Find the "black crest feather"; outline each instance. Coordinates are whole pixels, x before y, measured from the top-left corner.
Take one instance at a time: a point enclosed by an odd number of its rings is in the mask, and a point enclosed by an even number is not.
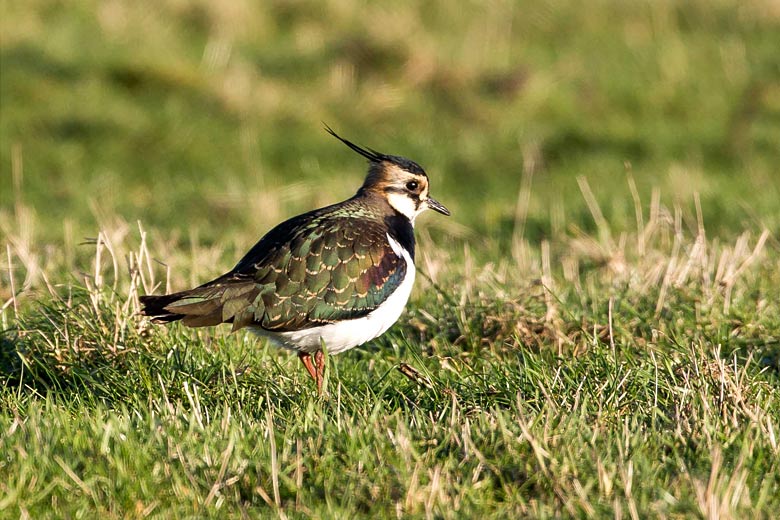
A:
[[[379,163],[385,161],[398,165],[405,170],[415,174],[426,175],[422,167],[416,163],[404,157],[384,154],[376,151],[370,148],[363,148],[338,135],[329,125],[323,123],[325,130],[331,135],[339,140],[351,149],[366,158],[373,163]]]
[[[380,162],[384,160],[388,160],[388,156],[369,148],[363,148],[338,135],[330,126],[323,122],[326,131],[339,140],[351,149],[361,155],[365,157],[372,162]]]

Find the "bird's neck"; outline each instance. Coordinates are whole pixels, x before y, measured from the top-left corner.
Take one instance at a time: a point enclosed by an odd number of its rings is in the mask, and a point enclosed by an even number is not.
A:
[[[402,246],[409,254],[412,259],[414,259],[415,243],[414,229],[410,220],[404,215],[395,211],[394,213],[385,217],[385,222],[388,229],[388,234]]]

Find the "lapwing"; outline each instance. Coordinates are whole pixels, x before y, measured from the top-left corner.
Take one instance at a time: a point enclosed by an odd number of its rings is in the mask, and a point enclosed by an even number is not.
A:
[[[368,172],[362,185],[354,196],[344,201],[291,218],[272,229],[256,243],[231,271],[196,288],[170,294],[141,296],[142,313],[158,323],[181,321],[185,326],[200,327],[230,323],[234,332],[245,327],[281,346],[296,352],[321,393],[324,370],[323,344],[328,353],[337,354],[365,343],[383,334],[398,320],[410,296],[415,278],[414,254],[415,250],[414,224],[417,216],[428,208],[449,216],[449,210],[429,195],[429,179],[423,168],[407,158],[385,154],[353,144],[326,126],[326,131],[369,161]]]

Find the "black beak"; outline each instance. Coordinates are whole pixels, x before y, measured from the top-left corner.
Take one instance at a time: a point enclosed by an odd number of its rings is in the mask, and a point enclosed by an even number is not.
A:
[[[446,216],[450,216],[450,211],[443,205],[441,203],[430,197],[427,197],[426,201],[428,208],[436,211]]]

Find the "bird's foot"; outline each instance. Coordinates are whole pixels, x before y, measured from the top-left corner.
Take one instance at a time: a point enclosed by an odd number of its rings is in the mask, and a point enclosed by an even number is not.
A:
[[[322,395],[322,387],[324,378],[325,364],[325,357],[322,351],[320,350],[315,352],[313,360],[311,354],[306,352],[299,352],[298,356],[301,361],[314,381],[317,387],[318,394]]]

